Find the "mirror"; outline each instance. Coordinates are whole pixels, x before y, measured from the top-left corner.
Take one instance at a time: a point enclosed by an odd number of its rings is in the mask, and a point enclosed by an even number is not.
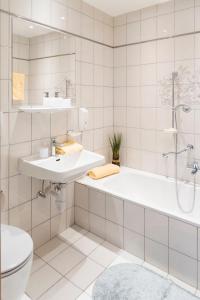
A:
[[[59,99],[71,99],[74,106],[75,104],[75,61],[75,41],[72,35],[63,33],[42,25],[24,20],[13,16],[12,23],[12,44],[13,48],[12,57],[12,79],[13,105],[42,105],[47,97],[55,101]]]

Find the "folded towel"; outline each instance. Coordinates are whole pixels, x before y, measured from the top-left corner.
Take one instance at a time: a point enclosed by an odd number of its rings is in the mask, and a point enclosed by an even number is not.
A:
[[[21,73],[13,73],[13,100],[18,101],[24,101],[25,99],[24,92],[25,94],[25,74]]]
[[[77,152],[81,152],[79,151],[83,150],[83,146],[77,143],[72,141],[73,142],[66,142],[62,145],[64,146],[56,146],[56,154],[61,155],[63,155],[67,156]]]
[[[97,167],[89,171],[88,172],[88,176],[92,178],[93,179],[100,179],[104,177],[119,173],[120,171],[120,170],[119,166],[112,164],[108,164],[100,167]]]

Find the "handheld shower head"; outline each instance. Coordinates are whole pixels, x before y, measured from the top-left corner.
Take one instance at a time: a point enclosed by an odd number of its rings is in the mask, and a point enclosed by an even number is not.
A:
[[[182,110],[183,112],[187,113],[191,112],[192,108],[188,105],[184,104],[180,104],[176,106],[175,105],[174,111],[176,111],[180,108],[182,108]]]
[[[184,105],[182,108],[183,111],[187,113],[190,112],[191,112],[192,108],[188,105]]]

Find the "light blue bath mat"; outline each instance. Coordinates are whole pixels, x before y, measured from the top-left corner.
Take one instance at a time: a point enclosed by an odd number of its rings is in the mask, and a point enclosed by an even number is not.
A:
[[[124,263],[119,265],[113,266],[106,270],[97,280],[93,289],[93,294],[92,299],[95,300],[195,300],[200,299],[195,296],[189,293],[176,285],[171,281],[141,266],[133,264]]]

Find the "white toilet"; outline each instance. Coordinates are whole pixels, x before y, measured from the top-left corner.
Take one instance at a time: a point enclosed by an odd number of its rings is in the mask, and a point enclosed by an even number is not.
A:
[[[25,295],[25,291],[31,270],[33,254],[33,243],[32,239],[29,234],[22,230],[16,227],[11,226],[2,224],[1,227],[1,285],[2,291],[1,300],[26,300],[31,299]]]

